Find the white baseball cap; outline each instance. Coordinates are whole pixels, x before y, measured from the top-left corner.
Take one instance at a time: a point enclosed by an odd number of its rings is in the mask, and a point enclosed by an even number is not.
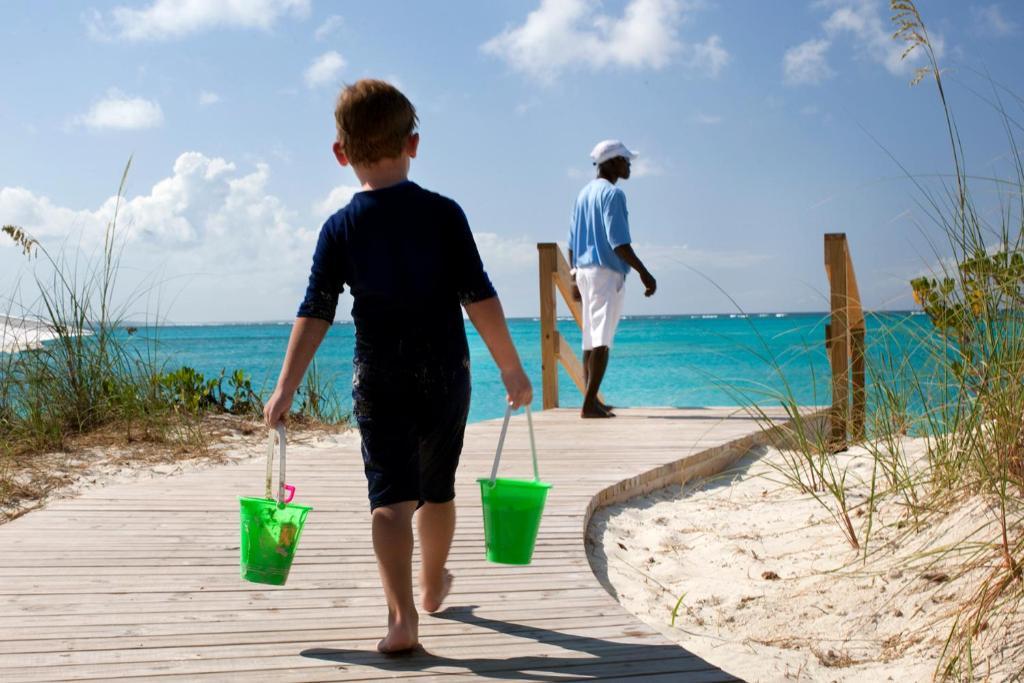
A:
[[[608,139],[600,142],[594,147],[590,155],[595,165],[599,165],[608,160],[621,156],[627,159],[633,159],[639,155],[635,152],[630,150],[619,140]]]

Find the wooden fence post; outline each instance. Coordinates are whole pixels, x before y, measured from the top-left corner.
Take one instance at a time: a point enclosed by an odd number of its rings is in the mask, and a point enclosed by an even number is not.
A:
[[[825,234],[825,264],[830,284],[830,299],[831,317],[828,342],[832,379],[832,399],[830,439],[829,448],[834,452],[845,450],[847,446],[847,425],[849,413],[849,363],[850,355],[848,275],[844,233]]]
[[[831,321],[826,327],[826,341],[832,374],[832,397],[830,447],[832,452],[846,450],[848,433],[857,441],[865,439],[866,403],[866,325],[860,294],[845,233],[825,234],[825,264],[830,286]],[[851,378],[852,382],[852,410],[850,396]]]
[[[558,407],[558,361],[556,308],[554,275],[557,271],[558,246],[554,243],[538,243],[539,263],[539,280],[542,363],[542,406],[544,410]]]

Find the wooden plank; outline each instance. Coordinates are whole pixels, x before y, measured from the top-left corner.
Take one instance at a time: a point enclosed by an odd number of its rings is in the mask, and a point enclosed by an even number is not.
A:
[[[849,243],[844,234],[843,245],[846,265],[847,289],[847,296],[849,308],[849,323],[850,329],[864,328],[865,323],[860,295],[849,247]]]
[[[418,683],[433,683],[437,681],[461,681],[494,679],[535,681],[588,680],[669,683],[730,683],[741,680],[720,671],[700,669],[674,658],[652,659],[649,656],[639,661],[627,659],[623,661],[604,660],[567,667],[560,662],[519,658],[514,661],[520,668],[497,669],[485,662],[474,662],[474,669],[469,673],[436,674],[431,671],[414,669],[421,664],[416,660],[408,663],[394,663],[382,668],[382,673],[370,680],[395,679],[414,680]],[[342,665],[298,672],[283,671],[279,677],[265,671],[257,670],[244,672],[245,683],[296,683],[309,680],[326,681],[353,680],[345,674]],[[192,680],[187,676],[172,676],[148,676],[145,683],[179,683]],[[219,683],[238,683],[238,675],[231,674],[221,677],[212,676],[209,680]],[[113,678],[109,681],[139,681],[134,678]]]
[[[25,682],[51,681],[46,675],[60,675],[59,680],[114,680],[143,677],[149,682],[158,676],[178,675],[179,679],[236,681],[240,680],[295,681],[403,679],[464,680],[470,677],[529,680],[574,680],[598,678],[603,670],[619,675],[627,670],[632,677],[642,676],[648,671],[660,673],[673,670],[681,683],[706,680],[705,673],[715,669],[699,658],[684,655],[676,646],[610,641],[595,646],[585,637],[574,640],[570,637],[537,644],[533,653],[520,655],[495,652],[495,643],[486,643],[443,654],[424,652],[401,658],[384,658],[370,653],[373,641],[347,641],[344,647],[310,647],[303,650],[300,658],[285,668],[281,660],[292,662],[293,655],[253,656],[242,659],[224,659],[169,662],[121,663],[67,666],[54,670],[36,668],[10,673]],[[735,680],[715,671],[715,680]],[[572,648],[578,641],[580,650],[574,654]]]
[[[553,277],[557,270],[558,245],[553,243],[538,244],[539,262],[539,284],[541,337],[542,387],[542,410],[547,410],[558,407],[558,376],[556,347],[557,319]]]
[[[556,247],[555,251],[556,255],[556,269],[554,277],[554,281],[572,315],[578,327],[582,328],[583,321],[582,316],[582,307],[581,302],[575,299],[573,288],[575,283],[569,272],[570,271],[569,264],[559,248]]]
[[[852,380],[853,394],[853,401],[851,425],[851,432],[855,441],[862,442],[865,438],[866,406],[865,339],[865,330],[862,319],[860,326],[851,329]]]
[[[561,363],[570,378],[581,393],[585,393],[586,387],[583,378],[583,368],[578,358],[570,347],[560,333],[556,331],[556,350],[558,359]]]
[[[617,419],[596,423],[580,420],[575,410],[551,410],[534,416],[542,475],[553,484],[532,566],[510,567],[485,563],[477,477],[487,472],[499,426],[495,420],[468,427],[457,486],[460,518],[450,564],[456,576],[448,618],[421,615],[421,636],[431,655],[399,665],[372,652],[383,628],[385,611],[373,557],[363,488],[360,457],[355,439],[326,451],[306,446],[290,448],[289,471],[304,501],[315,507],[287,588],[262,587],[242,582],[237,575],[238,521],[234,496],[262,478],[260,453],[250,462],[91,490],[0,526],[0,641],[0,681],[130,679],[209,681],[270,680],[278,681],[415,679],[671,677],[677,681],[730,680],[729,675],[672,644],[625,612],[604,590],[592,574],[583,541],[589,515],[610,488],[620,496],[657,483],[666,465],[701,473],[720,466],[748,446],[758,424],[733,408],[715,409],[625,409]],[[515,416],[502,466],[515,476],[530,476],[530,460],[523,416]],[[580,443],[588,444],[585,466],[581,461]]]
[[[577,387],[581,394],[585,394],[586,390],[586,386],[583,380],[583,369],[582,364],[564,338],[556,330],[556,349],[559,360],[562,364],[570,378]],[[606,403],[603,393],[598,391],[598,399]]]

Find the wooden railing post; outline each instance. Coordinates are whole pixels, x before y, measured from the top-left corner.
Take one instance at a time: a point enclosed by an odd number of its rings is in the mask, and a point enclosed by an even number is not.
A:
[[[558,246],[554,243],[539,243],[538,247],[539,261],[539,279],[542,362],[542,406],[544,410],[558,407],[558,379],[557,360],[558,356],[555,287],[554,275],[557,271]]]
[[[832,396],[830,448],[833,452],[845,450],[848,444],[847,437],[850,432],[856,440],[864,439],[866,410],[865,368],[865,340],[866,326],[857,283],[845,233],[825,234],[825,264],[830,286],[831,321],[826,327],[826,339],[832,375]],[[850,397],[851,369],[853,389],[852,411]]]
[[[540,317],[541,324],[543,409],[557,408],[559,404],[558,389],[558,363],[562,364],[569,376],[583,395],[586,388],[583,381],[583,369],[579,359],[557,330],[556,291],[560,293],[578,326],[582,327],[582,304],[574,298],[574,283],[569,271],[569,265],[556,243],[538,243],[539,261]],[[604,403],[604,396],[599,392],[598,397]]]
[[[825,234],[825,263],[830,282],[830,305],[831,313],[829,351],[832,379],[832,399],[830,449],[834,451],[845,450],[847,446],[847,421],[849,413],[849,353],[850,349],[848,329],[848,283],[846,259],[844,246],[845,234]]]

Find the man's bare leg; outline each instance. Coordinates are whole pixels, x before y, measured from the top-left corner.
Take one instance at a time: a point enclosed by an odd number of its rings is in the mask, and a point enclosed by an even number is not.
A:
[[[603,418],[614,417],[614,413],[602,407],[597,397],[609,359],[609,346],[598,346],[591,350],[586,375],[587,379],[585,395],[580,417],[589,418]]]
[[[388,607],[388,633],[376,646],[381,653],[394,653],[411,649],[418,644],[418,616],[413,598],[411,565],[413,548],[412,517],[418,501],[406,501],[376,508],[372,514],[372,538],[380,575]]]
[[[592,350],[584,350],[583,353],[582,367],[583,375],[583,383],[585,388],[587,386],[589,379],[589,374],[590,358],[592,354]],[[598,406],[604,411],[609,412],[612,410],[613,406],[604,403],[599,399],[597,399]]]
[[[420,543],[422,565],[420,575],[421,605],[425,611],[433,613],[440,609],[451,588],[453,577],[445,566],[455,531],[456,513],[454,500],[444,503],[425,503],[417,513],[417,527]]]

